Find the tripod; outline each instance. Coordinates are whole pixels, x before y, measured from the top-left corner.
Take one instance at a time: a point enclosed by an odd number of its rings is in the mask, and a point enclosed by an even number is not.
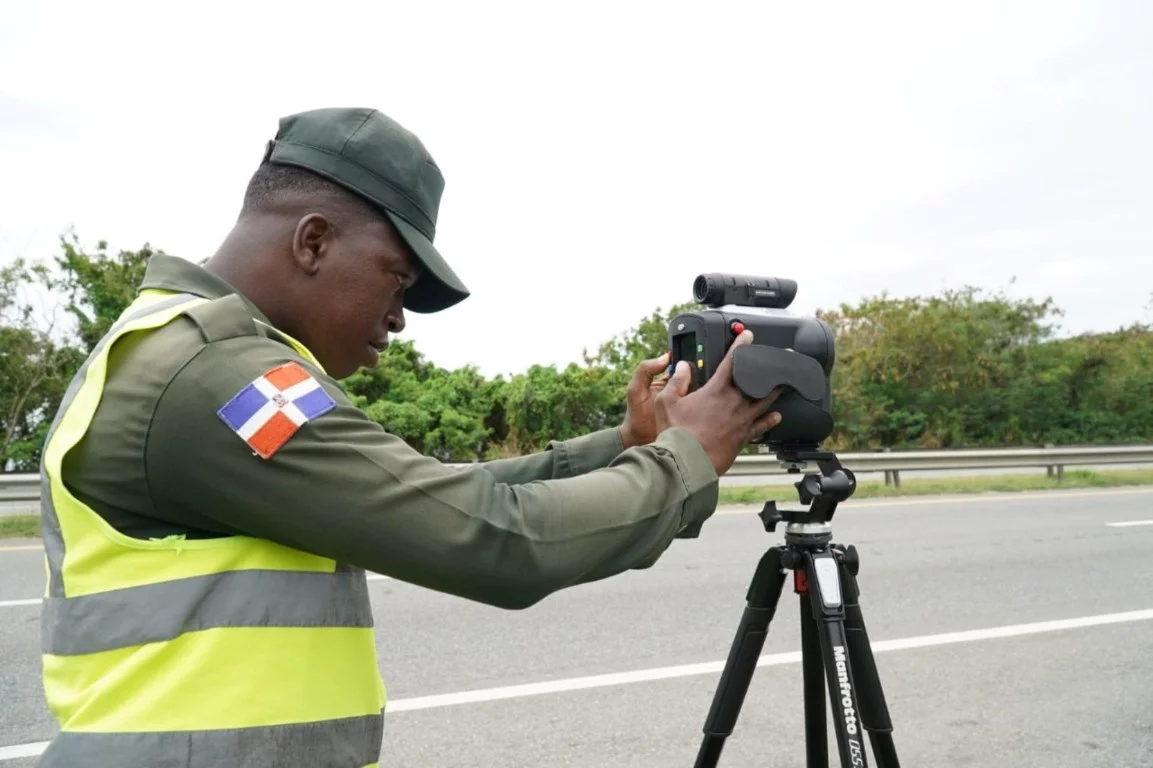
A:
[[[873,753],[879,768],[900,768],[892,737],[892,726],[860,609],[856,575],[860,564],[855,548],[832,544],[831,519],[838,503],[849,498],[857,487],[853,473],[841,466],[834,453],[805,450],[781,450],[776,454],[792,474],[800,471],[808,460],[817,461],[822,473],[808,473],[796,485],[802,504],[812,504],[808,509],[777,509],[776,502],[767,502],[760,515],[770,533],[781,520],[787,523],[784,545],[772,547],[761,558],[750,584],[743,614],[707,718],[695,768],[716,767],[726,739],[732,732],[783,589],[786,569],[792,570],[800,605],[803,685],[807,768],[827,768],[829,764],[823,673],[833,702],[834,722],[841,767],[865,768],[867,764],[861,730],[868,731]]]

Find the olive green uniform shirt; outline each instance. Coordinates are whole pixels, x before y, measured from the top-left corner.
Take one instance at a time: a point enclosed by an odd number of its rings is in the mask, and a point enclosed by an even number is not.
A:
[[[128,334],[110,351],[108,380],[89,432],[65,459],[63,479],[73,493],[121,531],[135,537],[247,535],[267,539],[436,590],[503,607],[524,607],[561,588],[652,565],[675,537],[690,536],[715,509],[718,477],[699,443],[682,428],[667,429],[651,445],[624,450],[616,428],[557,443],[534,455],[454,468],[422,455],[355,408],[334,380],[296,352],[257,309],[225,282],[183,258],[154,255],[142,285],[215,299],[153,332]],[[336,402],[336,408],[306,423],[269,459],[260,458],[216,413],[246,385],[277,366],[293,361],[304,367]]]

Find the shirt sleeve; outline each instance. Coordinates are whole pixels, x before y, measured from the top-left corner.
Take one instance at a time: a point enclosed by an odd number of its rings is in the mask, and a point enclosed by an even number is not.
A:
[[[525,456],[488,461],[478,465],[490,472],[497,481],[512,484],[525,483],[537,480],[557,479],[577,476],[593,470],[605,467],[625,449],[619,429],[606,429],[564,441],[551,441],[544,451]]]
[[[697,439],[679,428],[666,429],[651,445],[619,451],[601,467],[580,473],[581,442],[560,443],[546,480],[543,471],[506,471],[511,464],[457,470],[420,454],[352,406],[335,382],[274,340],[242,336],[209,344],[174,377],[155,406],[144,459],[153,503],[165,517],[210,518],[222,531],[264,538],[439,591],[506,608],[523,608],[562,588],[652,565],[675,537],[696,527],[716,509],[718,477]],[[257,456],[248,442],[217,413],[253,381],[288,361],[297,363],[315,378],[336,406],[305,422],[268,459]],[[603,436],[583,441],[590,467],[607,454],[607,443],[596,448]]]

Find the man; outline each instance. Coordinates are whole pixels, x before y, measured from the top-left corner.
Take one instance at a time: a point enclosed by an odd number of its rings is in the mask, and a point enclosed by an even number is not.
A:
[[[462,301],[469,291],[432,245],[443,177],[419,139],[374,109],[324,109],[285,117],[250,183],[236,226],[203,268],[177,258],[154,256],[135,302],[89,358],[64,399],[44,450],[42,516],[49,579],[42,621],[45,694],[62,730],[43,755],[41,766],[187,768],[295,766],[350,768],[376,764],[381,746],[385,690],[378,671],[365,570],[503,608],[526,608],[557,590],[652,565],[675,537],[691,537],[716,506],[717,481],[749,438],[777,423],[771,398],[753,403],[732,386],[728,362],[706,387],[687,395],[687,369],[678,370],[663,388],[652,383],[665,358],[642,365],[628,391],[628,415],[622,427],[551,445],[539,454],[457,471],[417,453],[351,405],[335,382],[376,360],[391,334],[404,330],[404,311],[436,312]]]

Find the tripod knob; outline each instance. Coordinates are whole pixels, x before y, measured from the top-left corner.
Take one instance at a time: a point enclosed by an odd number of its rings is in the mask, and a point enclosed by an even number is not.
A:
[[[856,489],[856,481],[854,473],[847,469],[840,468],[823,478],[821,484],[821,492],[840,502],[846,501]]]
[[[767,532],[775,532],[775,526],[784,519],[782,515],[777,509],[775,501],[767,501],[759,515]]]
[[[850,545],[844,549],[843,562],[850,573],[855,577],[859,573],[860,559],[856,547],[852,545]]]

